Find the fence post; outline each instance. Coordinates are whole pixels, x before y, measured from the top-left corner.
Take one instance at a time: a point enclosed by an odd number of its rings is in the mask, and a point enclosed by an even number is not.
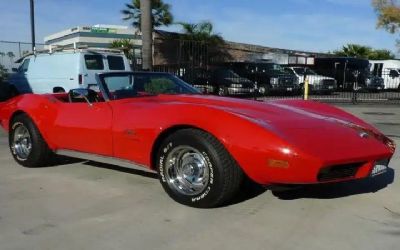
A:
[[[307,76],[304,83],[304,100],[308,100],[309,92],[309,80]]]

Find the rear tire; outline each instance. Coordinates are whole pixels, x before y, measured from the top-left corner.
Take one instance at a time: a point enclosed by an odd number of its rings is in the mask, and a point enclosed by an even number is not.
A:
[[[22,166],[32,168],[48,166],[49,163],[53,156],[52,152],[49,148],[38,129],[31,119],[26,114],[22,114],[15,117],[12,121],[10,126],[9,139],[9,144],[10,150],[16,162]]]
[[[221,206],[230,200],[237,192],[242,182],[243,176],[243,172],[235,161],[220,142],[213,136],[203,131],[195,129],[184,129],[176,132],[165,139],[159,149],[156,160],[160,181],[164,189],[171,198],[180,203],[189,206],[199,208],[209,208]]]

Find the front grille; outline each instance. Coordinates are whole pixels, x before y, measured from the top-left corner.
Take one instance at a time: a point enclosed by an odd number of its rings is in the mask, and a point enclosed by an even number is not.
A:
[[[335,80],[331,79],[324,79],[323,81],[322,79],[322,84],[326,86],[334,86],[335,84]]]
[[[355,177],[356,174],[358,170],[364,163],[351,163],[353,164],[349,164],[337,165],[328,167],[321,169],[318,175],[318,181],[320,182],[324,182],[337,180],[351,178]]]
[[[293,78],[283,77],[279,77],[279,85],[282,86],[292,87],[294,84],[294,80]]]

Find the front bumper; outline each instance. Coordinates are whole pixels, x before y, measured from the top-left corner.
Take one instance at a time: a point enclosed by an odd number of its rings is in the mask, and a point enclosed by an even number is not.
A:
[[[298,85],[271,85],[271,89],[269,90],[276,92],[295,92],[300,90],[300,86]]]
[[[229,95],[240,95],[251,94],[255,93],[255,89],[253,88],[248,88],[240,87],[242,88],[234,87],[228,87],[227,90]]]
[[[336,90],[337,88],[336,86],[332,85],[317,84],[315,85],[310,85],[311,89],[311,90],[316,91],[332,91],[332,92]]]

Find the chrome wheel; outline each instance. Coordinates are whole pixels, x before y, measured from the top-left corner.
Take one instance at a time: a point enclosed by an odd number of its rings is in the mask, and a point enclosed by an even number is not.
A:
[[[266,88],[264,87],[259,87],[259,93],[263,95],[267,94],[266,93]]]
[[[188,195],[192,196],[197,195],[203,192],[209,183],[210,175],[209,177],[210,169],[209,164],[204,155],[197,150],[189,146],[179,146],[175,148],[167,155],[165,168],[166,170],[165,176],[169,187],[184,195]]]
[[[14,131],[12,141],[11,149],[14,155],[15,155],[21,160],[27,160],[32,150],[32,142],[30,134],[28,129],[22,124],[18,124],[14,129]]]

